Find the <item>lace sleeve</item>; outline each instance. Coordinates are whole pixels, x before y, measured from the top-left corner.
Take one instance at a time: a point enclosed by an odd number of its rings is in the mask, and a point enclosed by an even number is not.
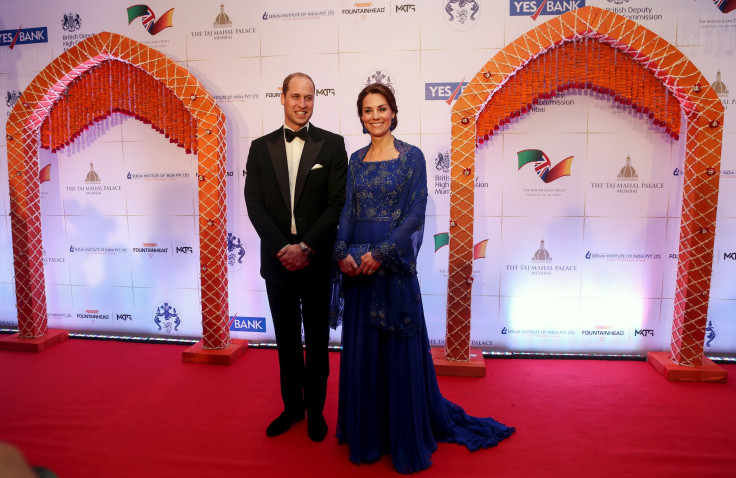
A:
[[[394,212],[393,222],[391,231],[385,240],[374,247],[371,252],[374,258],[383,265],[403,275],[416,275],[416,261],[423,237],[427,199],[427,188],[426,163],[422,152],[418,148],[408,145],[405,164],[407,181],[402,193],[399,206]]]
[[[354,182],[355,178],[355,167],[359,151],[356,151],[351,157],[348,166],[348,170],[346,186],[346,199],[339,220],[338,231],[333,253],[333,260],[339,261],[347,257],[348,244],[350,244],[353,234],[354,220],[356,212],[355,207],[355,199],[353,195]]]

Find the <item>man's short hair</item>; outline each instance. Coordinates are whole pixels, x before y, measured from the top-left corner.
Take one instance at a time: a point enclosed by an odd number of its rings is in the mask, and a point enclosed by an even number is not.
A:
[[[296,77],[300,77],[307,78],[312,84],[315,90],[315,84],[311,77],[305,73],[299,72],[295,72],[290,74],[284,79],[282,87],[282,94],[284,95],[287,93],[289,84],[291,80]]]

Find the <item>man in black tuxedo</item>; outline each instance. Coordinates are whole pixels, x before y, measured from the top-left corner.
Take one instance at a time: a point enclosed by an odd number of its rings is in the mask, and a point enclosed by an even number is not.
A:
[[[307,414],[309,438],[320,442],[328,432],[323,415],[329,369],[328,345],[331,259],[339,216],[345,200],[347,156],[343,137],[309,124],[313,109],[315,89],[312,79],[304,73],[293,73],[284,79],[281,98],[285,116],[284,127],[253,141],[248,155],[246,167],[245,200],[250,219],[261,240],[261,274],[264,279],[275,331],[280,369],[280,384],[284,410],[266,429],[267,436],[281,435]],[[302,347],[302,323],[304,332],[304,351]]]

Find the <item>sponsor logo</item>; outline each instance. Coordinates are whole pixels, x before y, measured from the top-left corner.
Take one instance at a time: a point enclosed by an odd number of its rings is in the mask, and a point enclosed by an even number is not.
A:
[[[386,7],[377,5],[372,2],[357,2],[353,4],[352,8],[343,9],[341,13],[348,16],[353,15],[359,15],[363,21],[371,14],[381,14],[386,13]]]
[[[315,96],[335,96],[335,89],[333,88],[324,88],[322,89],[316,89],[315,92]]]
[[[156,308],[153,321],[157,327],[157,331],[162,332],[168,335],[176,334],[180,332],[179,328],[181,324],[181,320],[175,306],[167,302],[164,302]]]
[[[451,162],[450,157],[450,153],[446,151],[447,152],[439,152],[435,159],[434,163],[437,170],[445,173],[449,173]]]
[[[165,29],[173,26],[173,16],[174,10],[173,8],[167,11],[157,20],[153,11],[146,5],[139,4],[127,8],[128,24],[130,25],[135,19],[140,18],[143,26],[148,32],[151,35],[156,35]]]
[[[73,318],[71,313],[63,312],[48,312],[46,317],[50,320],[58,320],[69,319]]]
[[[729,92],[728,88],[724,82],[723,82],[720,70],[716,73],[716,80],[711,83],[713,89],[720,99],[725,109],[727,109],[729,104],[732,102],[729,99]],[[736,103],[736,100],[733,101]]]
[[[114,314],[114,317],[115,321],[119,321],[128,322],[133,320],[133,318],[131,314],[123,313],[119,313],[121,314]]]
[[[443,4],[444,8],[443,16],[446,23],[453,29],[463,31],[468,30],[474,26],[478,19],[480,11],[480,5],[479,1],[473,0],[445,0]]]
[[[229,17],[229,15],[225,13],[224,4],[221,4],[220,8],[220,12],[215,19],[213,23],[213,28],[227,28],[232,26],[232,22]]]
[[[213,95],[213,98],[220,103],[240,103],[244,102],[248,100],[256,100],[261,96],[257,93],[244,93],[237,93],[229,95]]]
[[[736,179],[736,170],[721,170],[720,175],[720,179]]]
[[[654,337],[655,334],[653,329],[635,329],[634,332],[634,337],[640,336],[645,337]]]
[[[387,87],[394,93],[396,92],[394,84],[391,75],[382,69],[378,69],[366,75],[366,79],[363,86],[375,83],[380,83]]]
[[[614,326],[606,325],[596,325],[594,329],[581,330],[581,335],[586,336],[591,336],[598,337],[602,341],[603,341],[610,337],[625,337],[625,330],[617,330],[612,327]]]
[[[604,9],[618,14],[630,20],[636,21],[657,20],[662,20],[663,15],[654,13],[654,8],[650,7],[644,7],[628,6],[620,5],[625,2],[619,0],[613,0],[613,3],[618,6],[607,7]],[[610,4],[612,0],[608,0]],[[629,0],[625,0],[627,3]]]
[[[468,82],[460,81],[462,82],[432,83],[425,83],[425,100],[430,101],[436,101],[441,100],[445,101],[448,105],[457,100],[468,84]]]
[[[408,13],[415,12],[416,8],[415,4],[404,4],[400,5],[396,4],[398,5],[394,5],[394,9],[392,13]]]
[[[128,180],[164,181],[170,181],[193,178],[195,176],[188,172],[177,172],[159,173],[155,172],[145,173],[140,173],[128,172],[127,177]]]
[[[434,157],[434,162],[437,173],[433,176],[434,182],[434,195],[449,195],[450,191],[451,179],[449,174],[451,163],[449,150],[439,151]],[[475,180],[475,189],[484,189],[489,187],[489,183],[483,181],[482,177],[476,175]]]
[[[473,250],[474,256],[474,260],[479,259],[486,258],[486,250],[489,239],[486,239],[479,242],[474,246]],[[435,253],[441,248],[449,244],[450,238],[449,233],[445,232],[445,233],[434,234]]]
[[[278,87],[275,92],[266,92],[265,95],[266,98],[280,98],[282,94],[282,87]]]
[[[0,320],[0,327],[16,327],[17,325],[17,323],[12,321],[2,320]]]
[[[723,13],[728,13],[736,9],[736,0],[713,0],[713,4]]]
[[[548,338],[574,336],[576,334],[575,330],[540,329],[520,329],[503,327],[501,331],[501,335],[515,335],[527,337],[541,337]]]
[[[39,180],[40,184],[42,184],[51,180],[51,164],[45,166],[40,170],[39,175]]]
[[[558,94],[554,95],[556,96],[545,98],[540,98],[536,105],[533,105],[529,111],[536,113],[545,112],[547,106],[570,106],[575,105],[575,100],[572,98],[567,98],[565,94]]]
[[[292,21],[317,20],[324,18],[334,17],[336,11],[332,10],[312,10],[308,11],[284,12],[264,12],[261,18],[265,21],[271,20]]]
[[[526,273],[532,276],[551,276],[566,272],[577,272],[577,265],[554,264],[552,256],[546,248],[543,238],[540,242],[540,246],[531,257],[529,263],[521,264],[506,264],[504,268],[508,271]]]
[[[71,245],[69,249],[70,253],[82,253],[98,255],[115,255],[121,253],[128,253],[128,248],[103,247],[96,247],[92,246],[88,247],[83,247]]]
[[[73,12],[63,14],[61,21],[62,28],[66,33],[62,35],[62,45],[64,50],[66,50],[83,40],[94,35],[94,33],[83,33],[79,31],[81,28],[83,23],[80,14]]]
[[[231,331],[246,332],[253,332],[266,333],[266,319],[263,317],[240,317],[236,315],[230,316],[229,329]]]
[[[71,33],[76,31],[81,28],[82,22],[80,15],[77,13],[70,12],[64,14],[61,22],[63,30]]]
[[[246,250],[244,245],[239,237],[233,233],[228,232],[227,237],[227,256],[228,272],[236,272],[242,268],[246,261]]]
[[[525,1],[521,0],[510,0],[510,16],[527,16],[536,21],[539,16],[559,15],[566,12],[576,9],[581,8],[585,6],[585,0],[556,0],[552,1],[546,0],[531,0]]]
[[[224,4],[220,4],[220,11],[216,16],[212,24],[212,29],[207,30],[193,31],[189,33],[192,38],[210,38],[214,40],[231,40],[237,37],[241,38],[247,35],[251,35],[256,33],[256,27],[233,27],[233,23],[230,17],[225,11]]]
[[[90,170],[87,174],[85,178],[85,184],[100,184],[101,180],[98,174],[94,169],[94,164],[90,162]]]
[[[111,318],[111,314],[107,313],[102,313],[97,309],[86,309],[84,312],[75,314],[77,319],[82,319],[89,320],[93,325],[98,320],[108,320]]]
[[[168,254],[169,248],[167,247],[161,247],[156,243],[142,243],[141,247],[133,247],[131,252],[138,253],[147,254],[151,259],[154,254]]]
[[[709,319],[707,322],[705,332],[705,342],[704,344],[706,348],[710,348],[717,337],[717,332],[712,320]]]
[[[603,189],[613,191],[615,190],[617,194],[637,194],[641,191],[663,191],[666,185],[662,182],[641,182],[638,173],[632,164],[630,156],[627,156],[625,165],[621,169],[616,178],[616,182],[595,182],[591,183],[591,189]],[[675,175],[681,174],[680,170],[676,167]]]
[[[48,257],[46,251],[46,250],[43,246],[42,249],[42,260],[44,264],[52,264],[65,263],[65,258],[63,257]]]
[[[726,261],[736,261],[736,252],[727,252],[719,250],[717,255],[718,261],[719,263],[721,260]]]
[[[116,191],[121,191],[122,187],[118,185],[103,185],[101,178],[94,168],[94,164],[90,162],[90,168],[85,177],[83,186],[66,186],[66,191],[70,193],[83,193],[89,196],[101,196],[106,193]]]
[[[9,117],[10,112],[20,97],[21,96],[21,92],[17,90],[10,90],[6,91],[6,95],[5,100],[6,105],[9,109],[7,113]]]
[[[175,253],[180,254],[193,254],[193,247],[189,246],[176,246],[175,249]]]
[[[15,30],[4,30],[0,31],[0,47],[7,46],[12,50],[16,45],[20,45],[40,43],[48,43],[47,27],[22,28],[21,26]]]
[[[483,340],[471,340],[471,346],[492,346],[494,345],[493,341]]]
[[[588,260],[605,260],[609,262],[644,262],[648,260],[658,260],[662,258],[661,254],[653,253],[629,253],[607,252],[594,252],[588,251],[584,257]],[[674,254],[670,254],[671,259]]]
[[[550,183],[564,176],[570,176],[573,156],[564,159],[551,168],[551,161],[543,151],[534,149],[530,149],[517,152],[518,164],[518,170],[528,164],[533,164],[536,173],[544,183]]]

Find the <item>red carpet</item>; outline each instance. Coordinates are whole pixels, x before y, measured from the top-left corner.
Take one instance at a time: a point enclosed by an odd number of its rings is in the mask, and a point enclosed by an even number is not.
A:
[[[331,432],[322,444],[309,441],[303,421],[278,438],[266,438],[265,428],[280,412],[276,351],[251,349],[232,366],[185,364],[180,359],[185,346],[70,340],[38,354],[0,351],[0,439],[20,447],[31,464],[49,467],[61,477],[253,477],[382,476],[395,473],[388,457],[372,465],[355,466],[348,461],[348,450],[334,439],[339,353],[331,353],[332,368],[325,414]],[[474,415],[489,415],[518,429],[516,434],[495,448],[472,453],[455,444],[440,444],[431,468],[421,473],[421,477],[621,477],[625,476],[674,477],[685,476],[736,477],[736,365],[724,365],[731,376],[727,384],[669,383],[644,362],[487,359],[487,375],[482,379],[439,377],[442,393]]]

